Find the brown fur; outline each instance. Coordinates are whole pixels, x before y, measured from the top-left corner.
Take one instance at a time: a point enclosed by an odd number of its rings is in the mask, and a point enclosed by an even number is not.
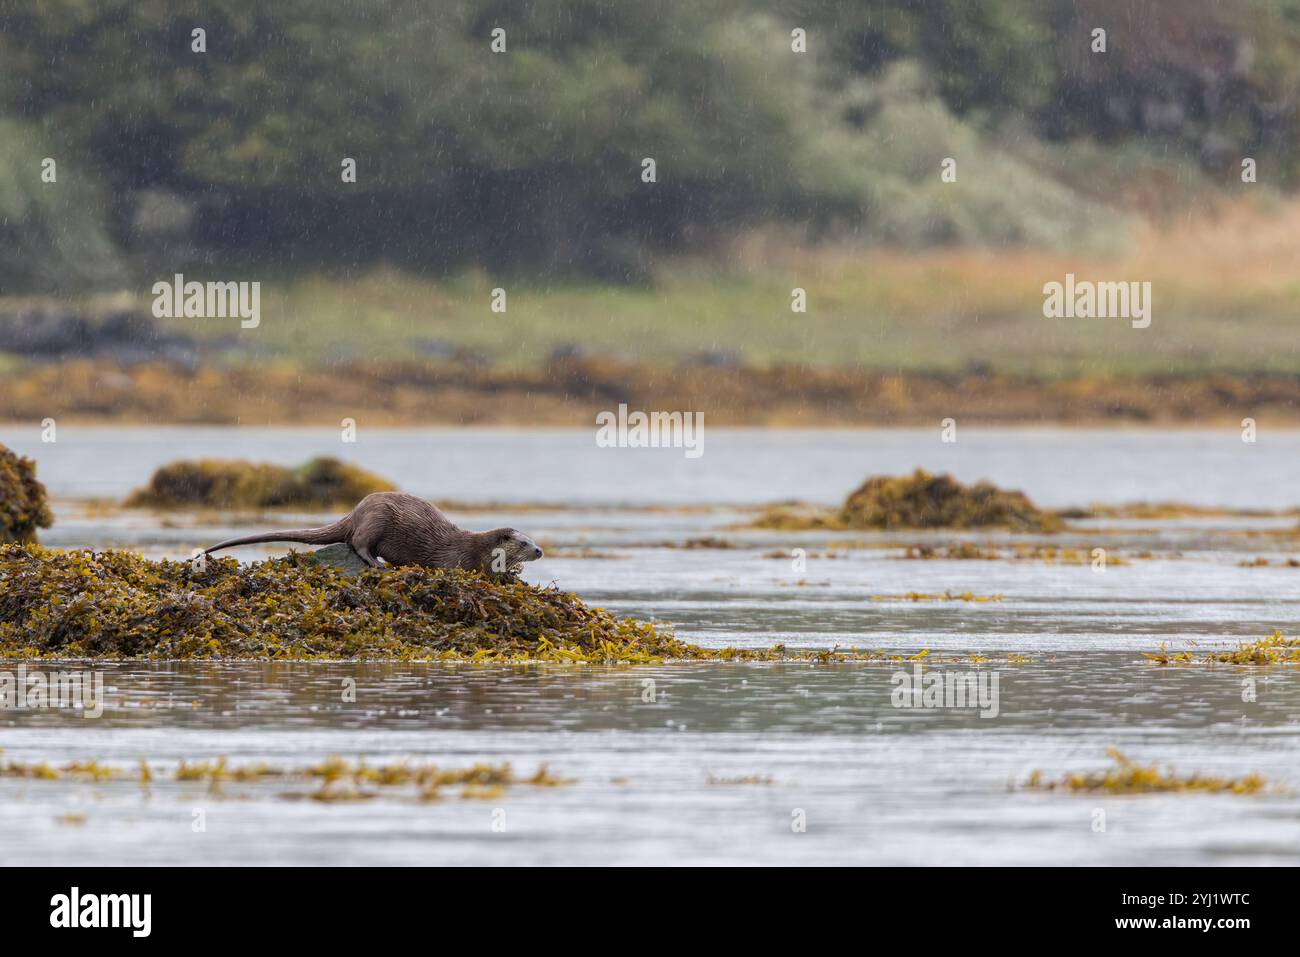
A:
[[[347,543],[368,565],[375,566],[380,558],[392,565],[420,565],[436,568],[458,568],[489,573],[516,570],[521,563],[542,557],[542,550],[529,538],[513,528],[499,528],[483,532],[471,532],[458,527],[431,503],[412,495],[394,492],[379,492],[368,495],[347,515],[333,523],[315,528],[271,532],[230,539],[206,549],[205,554],[231,546],[280,541],[320,544]]]

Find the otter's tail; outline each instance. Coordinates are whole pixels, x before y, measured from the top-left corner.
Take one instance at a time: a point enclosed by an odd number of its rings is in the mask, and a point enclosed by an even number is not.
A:
[[[205,549],[205,554],[229,547],[241,545],[271,542],[292,542],[323,545],[346,542],[349,529],[346,518],[324,526],[313,528],[269,532],[230,539]]]

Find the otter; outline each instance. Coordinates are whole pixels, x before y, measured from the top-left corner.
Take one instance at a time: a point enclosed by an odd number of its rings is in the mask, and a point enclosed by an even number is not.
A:
[[[420,565],[433,568],[457,568],[488,573],[517,572],[522,563],[542,558],[544,552],[534,541],[514,528],[500,528],[475,533],[458,527],[431,503],[412,495],[394,492],[380,492],[367,495],[349,514],[333,523],[315,528],[269,532],[231,539],[205,549],[204,555],[231,546],[281,541],[321,545],[347,543],[368,566],[377,567],[381,558],[390,565]]]

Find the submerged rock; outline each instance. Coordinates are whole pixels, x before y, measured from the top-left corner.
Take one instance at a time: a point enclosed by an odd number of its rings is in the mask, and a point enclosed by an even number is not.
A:
[[[705,650],[678,640],[669,632],[589,606],[573,595],[516,581],[496,581],[475,573],[410,566],[366,570],[354,576],[325,561],[298,554],[243,566],[231,558],[209,559],[201,568],[184,561],[153,562],[129,551],[61,551],[34,545],[0,546],[0,657],[219,659],[350,658],[505,661],[650,662],[667,658],[768,657],[767,653]]]
[[[35,542],[37,528],[48,528],[54,521],[47,503],[47,494],[44,485],[36,479],[36,466],[33,460],[18,456],[4,445],[0,445],[0,544]]]
[[[318,457],[297,468],[235,460],[204,460],[175,462],[157,469],[148,486],[132,493],[124,503],[129,507],[202,507],[225,508],[327,507],[351,506],[372,492],[395,490],[395,486],[383,478],[331,457]]]

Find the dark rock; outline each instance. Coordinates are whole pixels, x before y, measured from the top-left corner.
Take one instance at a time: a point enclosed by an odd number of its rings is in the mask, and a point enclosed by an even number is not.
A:
[[[694,365],[709,368],[739,368],[742,364],[742,356],[737,350],[706,350],[696,354],[692,359]]]
[[[429,338],[416,338],[410,340],[410,344],[419,354],[433,358],[442,359],[453,359],[458,351],[455,345],[444,340]]]
[[[368,566],[347,543],[330,544],[307,555],[307,560],[313,564],[336,567],[343,571],[346,575],[355,576],[365,571]]]
[[[559,363],[574,360],[582,360],[588,358],[590,351],[578,343],[563,343],[553,348],[549,357],[551,363]]]
[[[204,341],[162,325],[146,312],[117,310],[98,316],[79,315],[54,306],[0,313],[0,351],[34,359],[57,360],[68,358],[108,358],[127,365],[152,361],[168,362],[190,368],[197,367],[202,352],[231,352],[233,338]]]

